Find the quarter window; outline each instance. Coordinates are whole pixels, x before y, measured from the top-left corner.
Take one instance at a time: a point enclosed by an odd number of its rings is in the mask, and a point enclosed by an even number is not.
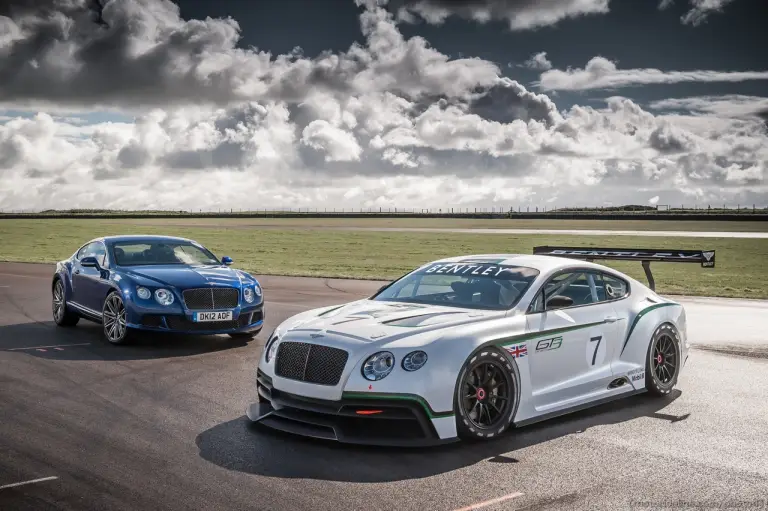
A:
[[[622,280],[607,274],[603,274],[602,277],[605,294],[605,300],[615,300],[623,298],[628,295],[628,285]]]

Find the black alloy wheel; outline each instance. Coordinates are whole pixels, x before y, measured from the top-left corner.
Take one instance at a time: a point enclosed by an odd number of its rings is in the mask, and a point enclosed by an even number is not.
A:
[[[669,394],[677,382],[680,369],[681,360],[680,340],[677,331],[669,324],[663,324],[655,331],[650,343],[646,368],[646,388],[655,395],[665,395]]]
[[[516,386],[513,368],[505,356],[495,349],[483,349],[471,358],[462,371],[457,391],[457,426],[460,436],[474,438],[487,438],[499,435],[510,425],[516,400]]]

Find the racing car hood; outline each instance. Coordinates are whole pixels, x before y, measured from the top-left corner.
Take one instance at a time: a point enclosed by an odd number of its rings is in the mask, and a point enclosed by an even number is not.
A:
[[[336,338],[344,343],[361,344],[375,343],[380,344],[390,343],[403,338],[432,333],[438,335],[442,334],[445,330],[505,316],[507,311],[461,308],[456,307],[367,300],[360,300],[328,310],[319,314],[303,314],[295,321],[288,320],[281,327],[281,334],[291,338],[309,337],[313,334]]]
[[[245,278],[241,273],[234,269],[224,266],[211,265],[191,266],[167,265],[153,266],[148,265],[126,268],[125,272],[128,276],[141,278],[150,280],[153,284],[181,288],[208,287],[212,285],[238,287]]]

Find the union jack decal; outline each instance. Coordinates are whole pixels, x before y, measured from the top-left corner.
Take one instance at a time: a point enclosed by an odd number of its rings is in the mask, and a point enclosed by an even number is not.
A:
[[[527,347],[525,343],[521,344],[506,346],[503,347],[507,352],[511,354],[513,358],[518,358],[523,357],[527,355]]]

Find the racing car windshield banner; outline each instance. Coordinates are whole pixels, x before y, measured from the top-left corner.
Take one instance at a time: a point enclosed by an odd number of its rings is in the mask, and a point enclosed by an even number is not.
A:
[[[502,265],[481,262],[479,263],[439,263],[433,264],[422,270],[418,273],[425,274],[438,274],[455,275],[479,277],[488,277],[496,279],[514,279],[535,277],[539,272],[534,269],[525,267]]]

